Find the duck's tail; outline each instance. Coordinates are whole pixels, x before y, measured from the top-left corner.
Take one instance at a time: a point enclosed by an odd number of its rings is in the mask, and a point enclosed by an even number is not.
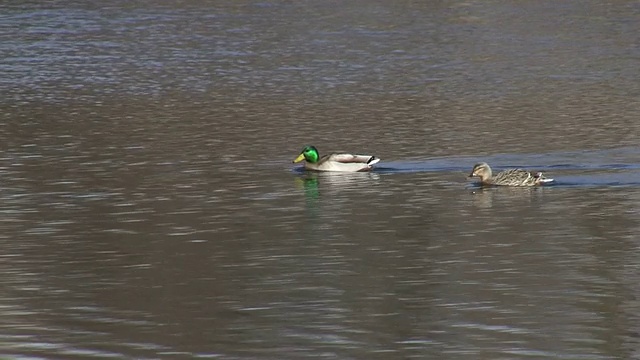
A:
[[[369,166],[373,165],[379,162],[381,159],[375,156],[371,156],[367,163]]]
[[[549,183],[554,182],[554,179],[545,177],[542,172],[539,172],[532,175],[536,178],[536,183],[541,184]]]

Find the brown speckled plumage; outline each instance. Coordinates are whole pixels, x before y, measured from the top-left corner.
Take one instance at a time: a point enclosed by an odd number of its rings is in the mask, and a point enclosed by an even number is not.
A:
[[[479,177],[483,185],[512,186],[537,186],[553,182],[553,179],[546,178],[541,172],[532,172],[521,169],[511,169],[500,172],[494,176],[491,169],[488,164],[483,162],[475,165],[469,177]]]

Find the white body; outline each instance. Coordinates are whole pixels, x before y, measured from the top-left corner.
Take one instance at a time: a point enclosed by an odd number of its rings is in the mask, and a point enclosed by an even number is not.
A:
[[[344,154],[332,154],[323,156],[317,163],[305,162],[305,168],[309,170],[318,171],[350,172],[355,172],[370,171],[373,165],[379,162],[381,159],[374,157],[376,156]]]

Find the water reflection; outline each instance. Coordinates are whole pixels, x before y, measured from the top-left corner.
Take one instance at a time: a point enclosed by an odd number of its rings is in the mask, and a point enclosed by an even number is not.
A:
[[[539,203],[545,201],[545,192],[551,191],[549,187],[496,187],[485,187],[477,186],[469,190],[472,195],[473,203],[476,207],[483,208],[503,207],[507,208],[521,206],[534,203]]]
[[[343,191],[356,191],[367,192],[371,191],[370,187],[374,186],[380,179],[380,175],[372,172],[348,173],[320,172],[312,172],[310,171],[294,178],[297,186],[305,190],[305,194],[308,193],[312,196],[318,197],[320,186],[328,194],[334,194]]]

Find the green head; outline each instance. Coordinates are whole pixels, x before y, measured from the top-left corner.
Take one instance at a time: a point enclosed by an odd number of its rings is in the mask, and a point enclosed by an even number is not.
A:
[[[313,146],[305,146],[302,150],[300,154],[293,162],[296,163],[302,161],[303,159],[310,163],[317,163],[319,160],[319,154],[317,149]]]

